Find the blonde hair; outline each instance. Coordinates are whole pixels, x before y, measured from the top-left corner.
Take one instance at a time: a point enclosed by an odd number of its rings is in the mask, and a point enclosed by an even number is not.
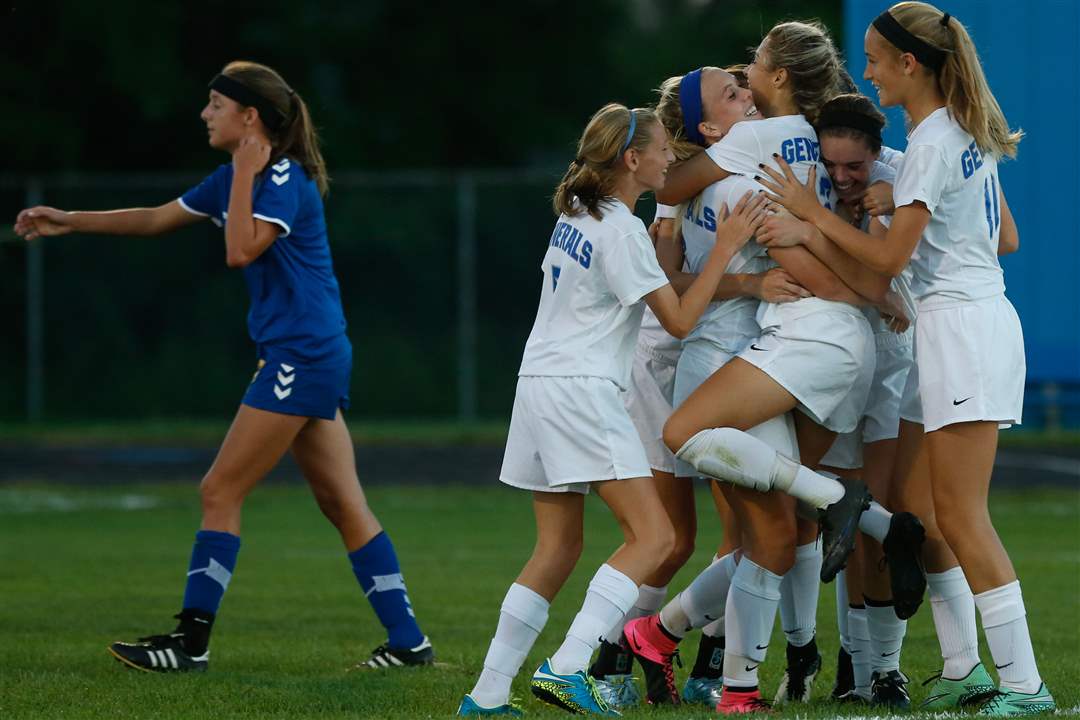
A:
[[[705,149],[687,138],[680,101],[679,91],[683,76],[672,76],[663,81],[655,91],[659,96],[655,109],[656,115],[669,134],[671,139],[670,146],[677,161],[681,162],[701,152]]]
[[[825,27],[818,20],[808,22],[790,21],[775,25],[765,37],[769,70],[774,70],[782,68],[786,70],[791,82],[792,97],[799,110],[811,124],[815,123],[821,107],[837,93],[841,77],[840,73],[842,66],[835,46]]]
[[[623,166],[620,160],[627,149],[643,150],[650,142],[650,130],[659,122],[654,112],[646,108],[630,109],[618,103],[608,103],[591,117],[578,144],[577,156],[571,163],[556,189],[553,198],[553,209],[556,214],[575,216],[587,212],[596,219],[602,219],[601,204],[612,197],[617,176]],[[633,136],[628,139],[632,114],[635,121]]]
[[[979,148],[998,157],[1004,156],[1015,157],[1023,132],[1010,130],[1007,121],[986,80],[974,43],[964,25],[959,20],[950,17],[946,26],[941,23],[945,14],[934,6],[921,2],[901,2],[888,9],[889,14],[914,36],[946,54],[945,64],[937,74],[937,81],[949,109],[958,122],[974,139]]]
[[[672,76],[663,81],[655,91],[659,97],[655,109],[656,114],[670,135],[672,151],[679,163],[703,151],[703,147],[687,139],[679,92],[683,76]],[[746,64],[737,64],[722,69],[733,76],[738,86],[745,89],[747,87]],[[701,70],[711,70],[716,68],[706,66]]]
[[[275,107],[283,119],[281,127],[274,131],[267,127],[275,156],[290,156],[303,166],[308,175],[313,179],[321,195],[325,196],[328,190],[329,180],[325,162],[321,154],[319,138],[305,103],[277,72],[265,65],[248,61],[234,61],[227,64],[221,74],[233,79],[264,98]]]

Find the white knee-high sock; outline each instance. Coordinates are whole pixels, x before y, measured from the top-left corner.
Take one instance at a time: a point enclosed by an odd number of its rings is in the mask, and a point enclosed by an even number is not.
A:
[[[667,586],[659,588],[643,584],[639,588],[638,598],[633,607],[609,630],[604,639],[609,643],[616,644],[620,642],[625,624],[634,619],[651,615],[660,610],[664,603],[667,593]]]
[[[1029,632],[1019,580],[974,596],[981,618],[987,642],[1003,687],[1022,693],[1034,693],[1041,687],[1042,680],[1037,667]]]
[[[599,645],[601,637],[623,616],[632,608],[639,595],[638,585],[631,578],[605,563],[598,570],[590,582],[583,605],[572,623],[563,643],[550,659],[550,666],[556,674],[570,674],[585,670],[593,652]]]
[[[756,564],[744,556],[740,561],[733,577],[726,606],[725,623],[727,632],[724,659],[724,686],[735,688],[748,688],[758,686],[758,666],[764,661],[780,597],[781,577]]]
[[[842,570],[837,574],[835,583],[836,611],[838,632],[841,646],[849,655],[851,654],[850,635],[849,624],[848,620],[849,614],[849,604],[846,580],[846,570]]]
[[[907,627],[907,621],[897,618],[893,604],[874,604],[867,599],[866,608],[870,645],[871,671],[882,673],[899,669],[900,661],[900,654]]]
[[[967,581],[960,567],[955,567],[942,573],[926,573],[933,618],[944,662],[943,677],[954,680],[964,679],[979,662],[974,598]]]
[[[685,590],[680,593],[660,611],[661,622],[668,631],[681,638],[691,629],[703,627],[723,617],[728,593],[736,567],[734,552],[730,553],[712,564],[698,575]]]
[[[892,513],[875,501],[872,501],[869,509],[862,513],[859,520],[859,530],[880,543],[884,542],[889,530],[892,517]]]
[[[676,453],[677,457],[690,464],[705,475],[764,492],[773,489],[778,489],[817,508],[824,508],[843,497],[844,489],[840,483],[810,470],[779,454],[766,443],[747,433],[733,428],[712,428],[698,432]]]
[[[503,601],[495,635],[490,644],[482,672],[470,695],[481,707],[492,708],[508,703],[512,682],[548,619],[549,602],[526,586],[515,583],[509,589]]]
[[[788,642],[796,647],[803,647],[815,637],[817,608],[819,595],[822,558],[821,546],[815,542],[796,547],[795,565],[784,576],[780,591],[781,595],[779,607],[782,627]]]
[[[871,672],[870,641],[866,610],[864,606],[850,606],[848,619],[850,638],[852,663],[856,694],[867,700],[871,695]]]

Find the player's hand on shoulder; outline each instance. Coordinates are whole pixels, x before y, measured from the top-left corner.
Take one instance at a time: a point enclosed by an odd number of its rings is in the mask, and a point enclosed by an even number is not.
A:
[[[26,240],[32,240],[40,236],[57,236],[71,232],[70,216],[67,212],[46,206],[38,206],[22,210],[18,215],[14,227],[14,233]]]
[[[270,158],[271,146],[256,136],[250,135],[242,139],[233,154],[233,162],[234,172],[249,175],[255,175],[265,167]]]
[[[871,216],[876,217],[884,215],[891,215],[895,210],[893,198],[893,185],[880,181],[868,187],[864,194],[861,205]]]
[[[758,231],[766,217],[766,199],[763,193],[755,193],[751,191],[747,191],[736,204],[733,210],[729,212],[726,203],[721,204],[716,232],[716,242],[717,246],[736,250],[740,248],[753,237]]]

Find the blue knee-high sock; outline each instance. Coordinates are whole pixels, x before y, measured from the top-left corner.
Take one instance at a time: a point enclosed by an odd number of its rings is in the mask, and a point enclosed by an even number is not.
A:
[[[200,530],[196,534],[190,562],[183,604],[183,609],[196,609],[216,615],[222,598],[234,571],[240,546],[240,537],[226,532]]]
[[[381,532],[366,544],[348,555],[355,575],[380,621],[389,633],[389,646],[399,648],[414,648],[423,642],[424,636],[416,622],[393,546],[385,532]]]

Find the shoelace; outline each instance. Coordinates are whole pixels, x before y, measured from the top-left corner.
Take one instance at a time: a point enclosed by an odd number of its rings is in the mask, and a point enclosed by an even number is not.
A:
[[[663,669],[665,678],[665,682],[669,693],[675,698],[679,698],[677,686],[674,674],[674,664],[678,663],[679,669],[684,668],[678,648],[667,657],[668,661],[663,664]]]
[[[183,635],[181,635],[175,633],[171,634],[162,634],[140,637],[137,641],[141,643],[151,643],[164,642],[173,639],[177,639]]]
[[[935,681],[942,678],[943,671],[939,671],[922,681],[922,686],[926,686]]]
[[[601,712],[605,713],[609,712],[609,707],[607,703],[602,697],[593,677],[587,673],[583,673],[586,680],[587,688],[590,696]]]
[[[524,707],[520,704],[521,700],[519,696],[515,695],[511,695],[507,703],[509,707],[520,712],[524,713]]]

